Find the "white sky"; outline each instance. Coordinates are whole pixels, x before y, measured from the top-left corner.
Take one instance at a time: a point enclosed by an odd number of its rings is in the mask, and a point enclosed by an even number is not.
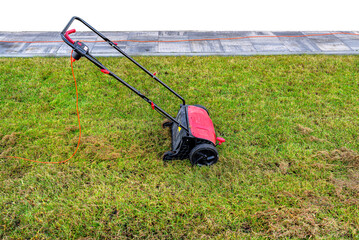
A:
[[[70,0],[1,0],[0,9],[0,31],[61,31],[73,15],[80,17],[100,31],[113,31],[164,30],[233,30],[244,31],[248,30],[261,31],[271,31],[300,30],[305,31],[346,30],[350,31],[359,30],[359,0],[343,0],[339,1],[327,0],[228,0],[182,0],[178,1],[162,0],[94,0],[90,1]],[[84,30],[79,27],[75,26],[77,30]]]

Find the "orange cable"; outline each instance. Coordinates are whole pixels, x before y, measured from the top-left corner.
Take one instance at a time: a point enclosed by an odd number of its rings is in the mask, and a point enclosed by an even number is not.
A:
[[[78,92],[76,79],[74,73],[73,64],[73,60],[72,56],[73,50],[71,52],[71,58],[70,56],[71,64],[72,74],[74,79],[76,91],[76,107],[78,119],[79,127],[79,138],[78,143],[76,149],[72,155],[72,156],[65,160],[56,162],[49,162],[34,160],[29,159],[20,157],[12,156],[6,156],[9,158],[13,158],[20,159],[24,160],[38,163],[53,164],[59,164],[64,163],[68,161],[72,158],[73,158],[76,153],[78,150],[80,144],[81,134],[81,128],[79,111],[78,104]]]
[[[182,42],[201,41],[205,41],[226,40],[235,40],[251,38],[274,38],[276,37],[281,38],[285,37],[292,38],[307,37],[318,36],[339,35],[348,35],[359,36],[359,34],[355,33],[341,32],[335,32],[331,33],[314,34],[298,35],[294,36],[288,35],[271,35],[253,36],[235,37],[223,38],[219,38],[197,39],[193,39],[171,40],[115,40],[112,42],[138,42],[142,43],[151,42],[162,42],[166,43],[177,42]],[[50,43],[63,42],[61,41],[11,41],[1,40],[0,42],[7,43]],[[87,40],[82,41],[85,42],[93,43],[100,42],[106,42],[102,40],[93,40],[95,41]]]

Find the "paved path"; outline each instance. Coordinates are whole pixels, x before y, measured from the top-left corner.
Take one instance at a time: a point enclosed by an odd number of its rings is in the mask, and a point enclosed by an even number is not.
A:
[[[200,31],[148,31],[146,32],[103,32],[103,34],[113,41],[118,41],[118,46],[130,55],[134,56],[139,55],[161,56],[166,55],[186,55],[190,56],[201,55],[254,55],[289,54],[359,54],[359,31],[346,32],[346,34],[335,32],[271,32],[217,31],[208,32]],[[58,32],[0,32],[0,57],[21,57],[44,56],[69,56],[71,49],[61,39]],[[75,40],[79,40],[90,41],[86,43],[91,48],[91,53],[95,56],[120,56],[120,54],[106,43],[100,41],[101,39],[91,32],[79,32],[70,36]]]

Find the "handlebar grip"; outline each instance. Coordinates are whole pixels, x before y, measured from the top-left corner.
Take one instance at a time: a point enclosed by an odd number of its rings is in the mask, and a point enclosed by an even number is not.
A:
[[[72,40],[69,36],[69,34],[75,33],[77,31],[74,29],[70,29],[72,30],[68,30],[65,34],[65,38],[71,43],[74,44],[75,43],[74,40]]]

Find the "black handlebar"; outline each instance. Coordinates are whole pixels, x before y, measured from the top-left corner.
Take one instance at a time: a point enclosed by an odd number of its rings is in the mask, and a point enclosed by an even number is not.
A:
[[[155,109],[168,118],[172,121],[176,123],[188,132],[190,131],[186,127],[181,124],[174,118],[162,109],[155,104],[149,99],[139,91],[120,78],[112,72],[108,70],[105,66],[89,53],[89,51],[84,51],[75,44],[75,41],[71,39],[69,35],[77,31],[74,29],[68,30],[75,19],[79,21],[100,37],[110,45],[131,61],[137,66],[167,89],[182,101],[182,104],[185,105],[185,101],[183,97],[182,97],[168,86],[160,80],[157,77],[142,66],[132,58],[119,48],[116,43],[113,42],[106,37],[82,19],[78,17],[74,16],[70,20],[63,30],[60,35],[64,42],[70,46],[80,57],[83,56],[85,57],[101,69],[101,71],[105,73],[110,75],[123,84],[150,104],[153,109]]]

